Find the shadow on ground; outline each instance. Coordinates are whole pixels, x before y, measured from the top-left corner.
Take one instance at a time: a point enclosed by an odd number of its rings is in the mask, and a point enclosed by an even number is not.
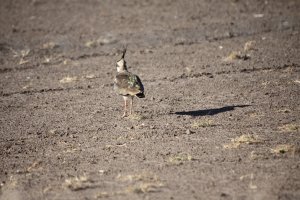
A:
[[[235,105],[231,106],[225,106],[220,108],[206,109],[202,110],[186,111],[176,112],[172,114],[181,115],[188,115],[196,117],[199,116],[214,115],[225,112],[232,111],[236,108],[242,108],[250,106],[251,105]]]

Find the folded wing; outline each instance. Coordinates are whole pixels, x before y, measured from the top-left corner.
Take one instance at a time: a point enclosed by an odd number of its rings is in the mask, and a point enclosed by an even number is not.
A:
[[[119,73],[116,77],[114,81],[114,87],[117,93],[121,95],[125,96],[129,95],[134,96],[136,95],[144,92],[144,88],[142,83],[139,77],[138,76],[131,73]]]

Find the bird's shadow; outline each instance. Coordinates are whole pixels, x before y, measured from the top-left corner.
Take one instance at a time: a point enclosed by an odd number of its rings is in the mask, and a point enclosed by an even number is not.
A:
[[[201,110],[185,111],[175,112],[172,114],[181,115],[187,115],[195,117],[202,116],[210,115],[214,115],[225,112],[232,111],[236,108],[242,108],[247,107],[252,105],[234,105],[232,106],[226,106],[218,108],[208,109]]]

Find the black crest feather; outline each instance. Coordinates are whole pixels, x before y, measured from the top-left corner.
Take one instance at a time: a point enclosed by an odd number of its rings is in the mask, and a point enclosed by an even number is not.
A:
[[[126,58],[125,57],[126,52],[127,50],[127,46],[124,46],[122,54],[122,59]]]

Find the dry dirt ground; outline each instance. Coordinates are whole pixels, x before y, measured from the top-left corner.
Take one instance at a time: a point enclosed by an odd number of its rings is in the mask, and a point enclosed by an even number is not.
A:
[[[14,0],[1,0],[0,13],[0,199],[26,200],[31,199],[163,199],[180,199],[273,200],[300,199],[300,22],[300,0],[259,1],[255,0],[192,0],[188,1],[170,0]],[[121,119],[123,99],[114,93],[112,83],[116,72],[115,63],[120,57],[123,44],[128,46],[127,61],[131,71],[139,75],[144,83],[146,94],[146,99],[135,99],[135,115]]]

